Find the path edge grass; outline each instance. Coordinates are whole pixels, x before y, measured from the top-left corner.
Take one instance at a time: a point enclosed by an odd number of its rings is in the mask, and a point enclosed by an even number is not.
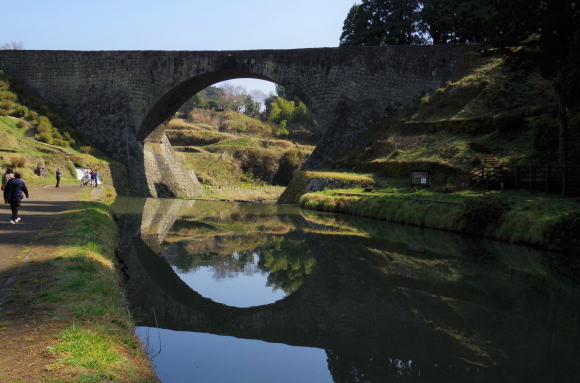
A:
[[[107,201],[91,201],[89,191],[81,193],[81,200],[73,203],[70,209],[62,213],[57,222],[45,235],[45,240],[53,240],[57,246],[50,258],[55,268],[54,285],[42,294],[41,301],[58,304],[54,318],[67,324],[58,335],[58,339],[47,350],[54,358],[47,370],[57,372],[58,376],[66,376],[65,381],[84,382],[114,381],[123,382],[158,382],[150,362],[134,331],[134,324],[122,285],[120,269],[115,253],[118,242],[118,230],[109,207],[114,195],[106,191]]]

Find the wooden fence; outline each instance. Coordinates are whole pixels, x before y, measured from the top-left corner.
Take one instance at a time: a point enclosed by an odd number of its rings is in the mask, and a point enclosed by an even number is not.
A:
[[[528,190],[533,193],[535,192],[558,193],[564,195],[580,195],[580,167],[542,166],[528,165],[530,166],[513,166],[481,167],[471,172],[471,182],[472,186],[492,190],[494,189],[499,190],[507,189],[516,190]]]

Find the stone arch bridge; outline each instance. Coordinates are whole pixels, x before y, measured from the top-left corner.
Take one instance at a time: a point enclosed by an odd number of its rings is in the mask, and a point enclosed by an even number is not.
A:
[[[372,117],[390,115],[417,97],[436,88],[450,77],[467,52],[474,50],[477,46],[405,46],[326,48],[287,50],[221,51],[0,51],[0,67],[13,79],[21,82],[45,100],[98,148],[127,166],[131,188],[129,192],[134,195],[195,197],[201,191],[195,175],[181,168],[164,133],[165,124],[183,104],[197,92],[215,83],[236,78],[256,78],[280,84],[299,96],[311,110],[324,134],[307,165],[311,168],[319,167],[332,160],[338,151],[352,147],[368,125]]]

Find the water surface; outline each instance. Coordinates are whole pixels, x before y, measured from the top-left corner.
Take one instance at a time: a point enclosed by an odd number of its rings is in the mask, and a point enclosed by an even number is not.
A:
[[[580,296],[577,286],[552,272],[546,255],[533,249],[365,219],[312,212],[285,206],[199,201],[120,199],[115,207],[124,234],[120,254],[126,268],[128,296],[142,342],[147,348],[162,382],[556,382],[577,382],[580,357]]]

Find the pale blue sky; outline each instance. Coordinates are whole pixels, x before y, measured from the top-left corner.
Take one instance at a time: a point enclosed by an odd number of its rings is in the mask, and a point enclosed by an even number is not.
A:
[[[23,43],[26,49],[75,50],[234,50],[257,49],[282,49],[337,46],[344,19],[355,0],[176,0],[157,1],[137,0],[100,0],[94,1],[72,0],[23,0],[3,2],[0,29],[0,44],[14,41]],[[265,91],[273,89],[272,85],[265,86],[254,80],[237,80],[236,84]]]

